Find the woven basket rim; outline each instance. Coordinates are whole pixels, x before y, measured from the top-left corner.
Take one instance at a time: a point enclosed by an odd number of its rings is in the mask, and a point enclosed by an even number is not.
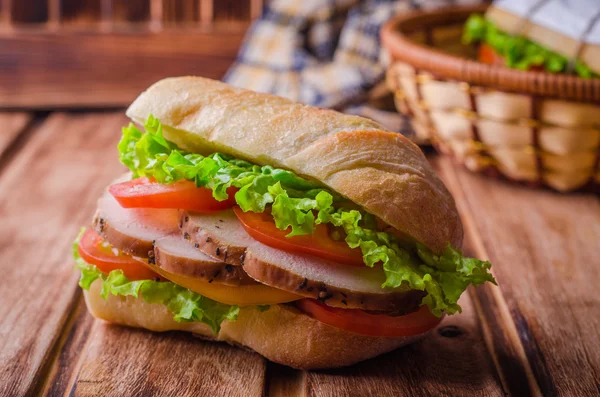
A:
[[[454,6],[431,11],[416,11],[400,15],[387,22],[382,29],[381,38],[383,45],[390,52],[393,59],[405,62],[417,69],[446,79],[462,81],[474,85],[482,86],[498,90],[576,101],[593,103],[600,101],[600,79],[586,79],[570,75],[559,75],[543,72],[518,70],[496,65],[489,65],[450,54],[429,46],[414,42],[405,33],[408,29],[413,31],[429,27],[444,26],[466,20],[471,13],[484,13],[488,6]]]

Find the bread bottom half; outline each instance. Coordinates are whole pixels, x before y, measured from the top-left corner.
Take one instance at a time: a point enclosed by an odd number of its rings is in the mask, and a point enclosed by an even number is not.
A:
[[[84,291],[85,301],[89,310],[94,317],[113,323],[160,332],[176,330],[191,332],[204,338],[250,348],[271,361],[299,369],[313,369],[343,367],[383,354],[422,338],[425,334],[408,337],[375,337],[359,335],[336,328],[320,322],[289,305],[271,305],[269,309],[262,312],[253,307],[242,307],[237,320],[233,322],[224,321],[218,335],[214,335],[207,325],[197,322],[176,322],[164,304],[149,304],[142,299],[130,296],[126,297],[110,295],[106,300],[100,296],[102,281],[97,279],[88,291]]]

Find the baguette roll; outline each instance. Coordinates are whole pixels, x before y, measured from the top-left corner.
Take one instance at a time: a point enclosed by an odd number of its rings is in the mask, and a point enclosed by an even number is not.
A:
[[[462,241],[462,226],[453,198],[431,168],[419,148],[401,135],[386,130],[374,122],[363,118],[311,107],[279,97],[236,88],[217,81],[198,77],[178,77],[161,80],[139,96],[127,110],[127,115],[136,122],[143,123],[151,113],[161,121],[165,137],[187,151],[205,154],[221,152],[262,165],[268,165],[288,169],[302,176],[318,180],[333,190],[351,200],[395,229],[404,237],[420,242],[437,252],[443,251],[447,244],[460,248]]]
[[[235,322],[224,321],[218,334],[214,335],[208,325],[196,322],[175,322],[172,315],[164,305],[146,303],[142,298],[109,295],[105,301],[100,295],[102,284],[101,280],[96,280],[91,286],[89,291],[84,290],[84,296],[89,311],[95,317],[113,323],[160,332],[177,330],[191,332],[205,339],[226,342],[232,345],[242,346],[253,350],[272,361],[299,369],[312,369],[342,367],[380,355],[422,338],[426,333],[408,337],[373,337],[356,334],[329,326],[314,319],[290,306],[284,305],[272,305],[264,313],[252,306],[240,308],[239,318]],[[349,349],[348,346],[361,347]]]

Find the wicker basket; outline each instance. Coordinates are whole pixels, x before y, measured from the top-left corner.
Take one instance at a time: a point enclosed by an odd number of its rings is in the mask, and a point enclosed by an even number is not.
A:
[[[470,14],[484,12],[486,7],[469,7],[408,14],[392,20],[382,29],[382,42],[392,59],[387,74],[388,85],[394,93],[398,110],[410,117],[414,128],[420,138],[429,138],[440,152],[451,155],[468,169],[537,186],[545,185],[560,191],[587,190],[600,191],[600,79],[583,79],[572,76],[520,71],[498,66],[491,66],[466,59],[473,56],[474,48],[459,45],[462,26]]]

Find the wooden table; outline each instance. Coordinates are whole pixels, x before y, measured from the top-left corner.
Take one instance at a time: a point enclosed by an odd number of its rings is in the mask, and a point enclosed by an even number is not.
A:
[[[350,368],[315,372],[302,372],[267,362],[255,353],[197,339],[190,335],[177,333],[158,334],[95,322],[85,308],[70,254],[71,243],[81,226],[89,224],[97,198],[105,186],[125,169],[118,163],[116,148],[121,126],[127,122],[122,111],[89,113],[0,113],[0,396],[42,395],[59,396],[260,396],[425,396],[434,395],[463,396],[542,395],[587,396],[600,394],[600,199],[592,195],[563,195],[485,179],[454,166],[448,159],[431,155],[431,161],[455,197],[465,225],[467,253],[491,260],[500,287],[486,286],[468,292],[461,301],[465,313],[447,318],[439,329],[423,341]]]

